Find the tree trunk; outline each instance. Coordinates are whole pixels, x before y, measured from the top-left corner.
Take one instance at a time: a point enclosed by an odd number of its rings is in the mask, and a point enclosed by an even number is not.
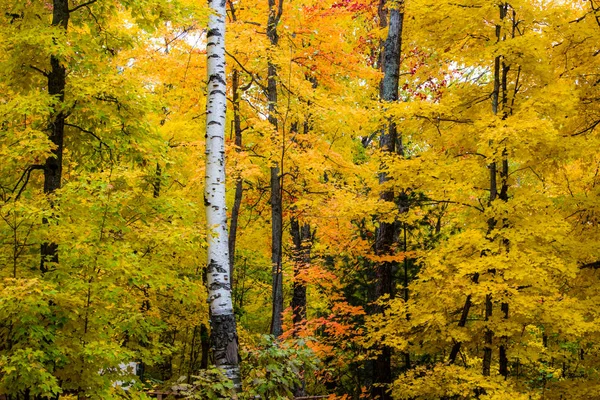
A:
[[[307,291],[306,284],[301,276],[311,261],[312,236],[309,224],[300,224],[296,218],[292,218],[290,231],[294,245],[294,271],[293,294],[291,305],[293,313],[294,336],[296,336],[301,324],[306,318],[306,312],[307,300],[306,295]]]
[[[271,259],[272,265],[272,313],[270,333],[276,337],[280,337],[283,332],[282,322],[283,302],[282,255],[283,222],[282,213],[282,173],[279,162],[273,161],[270,177],[271,195],[272,223],[272,255]],[[277,106],[278,99],[277,86],[277,69],[269,54],[268,61],[268,79],[267,84],[268,118],[276,133],[278,129]],[[275,0],[268,0],[269,12],[267,27],[267,36],[272,47],[277,46],[278,42],[277,26],[281,17],[283,0],[279,0],[276,7]]]
[[[205,370],[208,368],[209,355],[210,349],[210,338],[209,334],[208,329],[205,324],[201,324],[200,328],[201,350],[202,352],[200,364],[200,369]]]
[[[207,37],[207,57],[208,87],[206,127],[206,178],[204,198],[207,224],[208,259],[207,273],[208,299],[210,305],[212,349],[215,363],[234,383],[236,391],[241,391],[241,382],[238,361],[238,345],[235,315],[233,311],[229,273],[229,264],[225,186],[225,132],[226,110],[225,37],[225,21],[226,15],[225,2],[220,0],[212,0],[208,2],[212,12],[209,17]]]
[[[231,218],[229,236],[229,242],[230,280],[233,291],[234,288],[234,275],[235,255],[237,235],[237,231],[239,215],[243,193],[243,185],[242,178],[238,177],[236,181],[236,186]],[[241,151],[242,141],[242,134],[239,99],[239,73],[235,68],[232,75],[233,107],[233,127],[235,138],[236,152]]]
[[[399,75],[403,21],[404,15],[402,9],[403,5],[402,1],[390,7],[386,16],[384,10],[386,6],[385,0],[380,2],[380,17],[382,25],[387,22],[388,32],[383,48],[383,53],[381,57],[381,68],[384,74],[380,88],[380,99],[386,102],[398,101],[399,85]],[[392,382],[391,365],[391,349],[387,346],[383,346],[375,362],[373,381],[373,396],[382,399],[391,399],[388,386]],[[387,255],[391,253],[395,235],[395,224],[382,222],[377,230],[375,248],[376,255]],[[377,264],[376,271],[376,285],[375,292],[376,298],[386,295],[391,295],[393,286],[392,279],[392,263],[386,262]],[[392,153],[396,152],[396,145],[398,137],[397,130],[395,123],[389,122],[380,137],[380,142],[379,146],[381,150]],[[394,202],[394,192],[385,192],[380,196],[383,201]],[[385,173],[380,173],[380,183],[384,183],[388,178]],[[375,312],[383,312],[380,306]]]
[[[506,112],[507,94],[507,74],[509,69],[502,61],[502,55],[497,55],[494,61],[494,89],[492,95],[492,111],[494,115],[498,115],[500,103],[504,112]],[[508,161],[506,157],[506,148],[503,152],[502,168],[500,172],[501,182],[501,189],[499,194],[497,187],[497,178],[498,168],[495,160],[488,167],[490,171],[490,190],[489,205],[498,198],[504,201],[508,201],[508,187],[507,183],[508,175]],[[490,376],[491,372],[492,349],[494,333],[487,324],[484,335],[484,350],[482,366],[482,374],[485,376]],[[485,318],[487,323],[491,317],[493,309],[492,294],[487,294],[485,300]],[[500,370],[507,373],[507,361],[506,348],[501,345],[499,353],[500,357]],[[499,5],[500,21],[506,17],[508,4],[503,3]],[[488,234],[492,231],[498,222],[494,216],[488,223]],[[501,37],[501,24],[496,25],[496,33],[497,43],[505,39]],[[505,312],[506,317],[508,314],[508,304],[503,303],[501,307]],[[489,271],[491,275],[496,275],[496,270],[494,269]],[[502,116],[505,118],[506,114]]]
[[[271,334],[278,338],[283,332],[282,324],[283,302],[283,292],[282,288],[283,284],[282,275],[282,205],[279,166],[271,167],[271,187],[272,249],[272,304]]]
[[[52,194],[61,187],[65,123],[66,116],[63,109],[63,105],[65,97],[66,75],[66,68],[61,63],[58,57],[52,55],[50,59],[51,70],[47,75],[48,87],[48,93],[55,98],[54,109],[55,113],[49,125],[49,138],[54,146],[49,157],[45,160],[44,169],[44,194]],[[52,26],[59,27],[65,31],[67,30],[69,19],[69,7],[68,0],[53,0],[53,11]],[[41,245],[41,253],[40,270],[44,273],[49,270],[48,263],[55,266],[58,262],[58,244],[51,242],[46,242]],[[44,218],[43,223],[48,225],[48,220]]]

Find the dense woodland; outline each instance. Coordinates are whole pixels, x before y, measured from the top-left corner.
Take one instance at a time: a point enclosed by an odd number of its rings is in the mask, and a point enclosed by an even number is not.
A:
[[[228,398],[429,399],[600,399],[600,0],[258,0],[0,0],[0,397],[6,400],[147,398],[159,390],[198,399]],[[219,125],[225,132],[226,209],[210,200],[210,185],[224,183],[212,170],[222,164],[206,146]],[[212,120],[213,94],[227,104],[226,120]],[[227,212],[227,229],[217,231],[209,210]],[[215,240],[227,245],[218,264],[208,253]],[[216,314],[213,304],[231,297],[230,315]],[[225,53],[212,52],[225,39]]]

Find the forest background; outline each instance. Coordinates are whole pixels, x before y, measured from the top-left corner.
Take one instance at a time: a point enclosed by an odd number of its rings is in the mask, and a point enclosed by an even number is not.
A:
[[[229,0],[227,6],[227,183],[232,290],[244,390],[238,397],[286,398],[299,397],[412,399],[595,399],[600,391],[599,343],[600,165],[598,127],[600,123],[600,3],[593,0],[405,0]],[[204,2],[181,0],[1,0],[0,57],[0,393],[8,399],[109,398],[146,398],[151,388],[167,390],[175,383],[197,398],[229,398],[233,386],[212,365],[206,274],[207,232],[204,211],[207,22],[210,11]],[[144,368],[138,383],[127,392],[112,383],[134,378],[116,366],[134,361]]]

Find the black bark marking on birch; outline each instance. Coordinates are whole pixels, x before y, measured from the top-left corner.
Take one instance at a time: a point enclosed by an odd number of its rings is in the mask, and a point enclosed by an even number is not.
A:
[[[220,90],[213,90],[210,92],[210,96],[211,95],[219,94],[225,97],[226,96],[224,92]]]
[[[209,286],[210,290],[219,290],[221,289],[230,290],[230,286],[228,283],[214,282]]]
[[[223,36],[222,35],[219,29],[216,28],[208,30],[207,34],[207,38],[210,38],[214,36],[219,37]]]
[[[208,126],[215,125],[223,125],[220,122],[216,121],[210,121],[208,124]]]
[[[215,273],[215,271],[218,273],[225,273],[228,271],[224,268],[214,260],[211,259],[211,260],[207,268],[207,272],[210,273]]]
[[[211,337],[214,359],[215,363],[217,367],[227,365],[234,365],[239,362],[238,349],[238,341],[236,331],[236,323],[234,314],[224,314],[222,315],[212,315],[211,318],[213,329],[211,333]]]
[[[226,83],[222,76],[219,74],[211,74],[209,77],[209,83],[213,81],[214,80],[218,81],[220,84],[225,85],[226,85]]]

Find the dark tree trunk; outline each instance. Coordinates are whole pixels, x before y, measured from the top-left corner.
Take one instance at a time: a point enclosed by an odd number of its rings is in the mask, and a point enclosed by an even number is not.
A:
[[[272,263],[272,316],[270,333],[276,337],[280,337],[283,332],[282,323],[283,301],[282,258],[282,204],[279,167],[271,167],[271,187],[272,249],[272,255],[271,259]]]
[[[309,224],[300,224],[296,218],[292,218],[290,230],[294,245],[293,256],[294,270],[293,293],[291,302],[293,327],[293,336],[297,337],[302,325],[306,319],[307,295],[307,290],[306,283],[302,275],[311,261],[312,236]],[[295,389],[293,394],[297,397],[302,397],[306,396],[305,385],[304,378],[301,383]]]
[[[51,156],[47,158],[44,164],[44,194],[52,194],[61,187],[65,122],[66,116],[63,109],[63,105],[65,97],[66,75],[66,68],[61,63],[58,57],[52,55],[50,59],[51,70],[47,75],[48,87],[48,93],[55,98],[54,109],[54,114],[49,125],[49,138],[54,147],[51,152]],[[53,0],[53,12],[52,25],[67,30],[69,18],[69,7],[68,0]],[[48,264],[55,265],[58,263],[58,243],[46,242],[41,245],[41,254],[40,269],[43,273],[47,272],[50,268]],[[48,220],[44,218],[42,223],[47,224]]]
[[[290,230],[294,245],[294,271],[293,294],[291,305],[293,313],[294,336],[296,335],[300,326],[306,318],[306,312],[307,300],[306,295],[307,291],[306,284],[302,277],[303,273],[311,261],[312,236],[309,224],[300,224],[296,218],[291,219],[291,226]]]
[[[388,34],[383,46],[380,65],[384,74],[380,88],[380,99],[386,102],[398,101],[399,85],[399,75],[403,19],[403,1],[391,8],[385,13],[385,0],[380,1],[380,24],[387,24]],[[391,349],[387,346],[382,346],[375,362],[372,393],[374,397],[386,400],[391,398],[389,392],[389,385],[392,381],[391,364]],[[382,222],[377,230],[375,248],[376,255],[386,255],[391,254],[394,241],[396,224],[392,223]],[[385,295],[391,295],[393,286],[392,277],[392,270],[393,264],[389,262],[377,264],[376,271],[375,295],[377,299]],[[396,125],[392,122],[388,122],[380,137],[379,147],[384,151],[395,153],[398,136]],[[394,202],[394,192],[385,192],[380,196],[383,201]],[[379,179],[381,184],[389,178],[382,172]],[[382,312],[381,307],[376,307],[374,312]]]
[[[202,355],[201,353],[200,369],[204,370],[208,368],[209,359],[210,345],[210,338],[208,329],[205,324],[201,324],[200,329],[201,349]]]
[[[484,337],[484,350],[482,372],[484,376],[490,376],[491,368],[492,349],[493,339],[493,332],[488,325],[485,330]],[[492,302],[491,295],[487,293],[485,301],[485,321],[489,323],[489,319],[491,318],[492,314]]]
[[[238,177],[236,181],[236,186],[230,224],[229,239],[230,279],[232,290],[235,288],[234,271],[235,255],[238,223],[243,193],[243,185],[242,178]],[[233,127],[235,138],[236,151],[240,153],[242,145],[242,134],[239,99],[239,74],[236,68],[234,69],[232,79],[233,103]]]
[[[494,89],[492,95],[492,111],[494,115],[498,115],[500,105],[502,104],[503,118],[506,118],[507,106],[507,76],[509,69],[502,60],[503,57],[499,55],[494,58]],[[495,160],[489,165],[490,175],[490,192],[489,205],[498,198],[504,201],[508,201],[508,161],[505,147],[502,154],[502,166],[500,171],[501,185],[499,194],[497,186],[497,178],[498,168]],[[490,376],[494,333],[487,323],[484,335],[484,350],[482,368],[482,374],[485,376]],[[506,349],[503,343],[500,345],[499,356],[500,371],[506,378],[507,374],[507,360]],[[487,293],[485,300],[485,319],[488,323],[493,311],[492,295]],[[508,3],[499,4],[500,20],[503,20],[506,16],[508,8]],[[495,228],[499,221],[494,216],[488,223],[488,235]],[[496,25],[496,33],[497,43],[505,39],[501,35],[501,25]],[[502,303],[501,308],[504,312],[506,318],[508,315],[508,303]],[[496,270],[491,268],[490,274],[495,276]],[[505,239],[503,243],[508,251],[508,243]],[[504,220],[502,225],[506,226],[506,220]],[[501,339],[506,343],[506,338]]]
[[[162,174],[162,170],[159,163],[157,161],[155,175],[155,179],[153,185],[153,198],[159,198],[160,196],[161,188]]]
[[[272,243],[272,313],[270,333],[278,338],[283,332],[282,322],[283,302],[282,255],[283,222],[282,211],[282,174],[280,162],[275,161],[271,168],[270,173],[272,221]],[[268,104],[268,119],[277,134],[278,129],[277,106],[278,99],[277,84],[277,69],[269,54],[268,63],[267,96]],[[272,47],[278,46],[278,39],[277,26],[281,17],[283,0],[279,0],[277,4],[274,0],[268,0],[269,10],[267,25],[267,36]]]

